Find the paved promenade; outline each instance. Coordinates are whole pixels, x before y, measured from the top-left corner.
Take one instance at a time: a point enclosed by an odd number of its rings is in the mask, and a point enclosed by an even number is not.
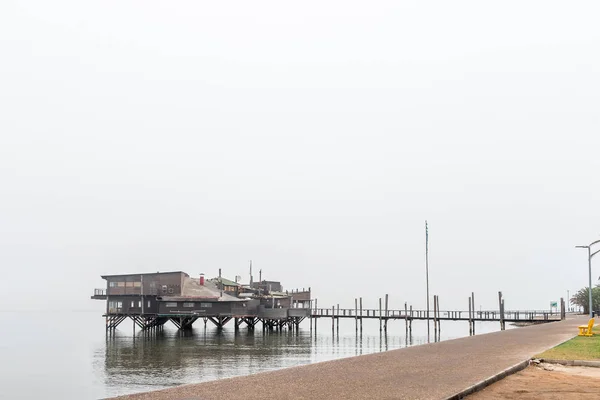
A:
[[[120,397],[120,399],[153,400],[179,399],[184,400],[228,400],[274,398],[285,399],[444,399],[541,352],[571,338],[577,334],[577,326],[588,321],[587,317],[574,317],[564,321],[515,329],[385,352],[308,365],[253,375],[178,387],[165,390]]]

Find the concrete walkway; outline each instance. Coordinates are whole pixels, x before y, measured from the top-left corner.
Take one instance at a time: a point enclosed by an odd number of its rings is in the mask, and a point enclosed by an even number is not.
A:
[[[302,366],[247,376],[219,380],[158,391],[120,397],[120,399],[145,399],[218,400],[261,399],[265,398],[286,399],[445,399],[489,377],[571,338],[577,334],[577,326],[587,322],[587,317],[575,317],[563,321],[514,329],[373,354]]]

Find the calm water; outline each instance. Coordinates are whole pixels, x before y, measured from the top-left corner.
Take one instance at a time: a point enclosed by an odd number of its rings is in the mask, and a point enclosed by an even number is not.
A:
[[[132,323],[129,319],[120,325],[116,337],[106,339],[101,311],[65,312],[59,316],[48,313],[29,312],[20,314],[13,312],[1,312],[0,347],[2,399],[94,399],[248,374],[328,360],[395,349],[427,342],[425,322],[413,322],[413,337],[406,337],[404,321],[391,321],[388,326],[388,335],[380,335],[378,321],[364,321],[362,336],[356,334],[353,320],[341,320],[339,335],[332,335],[331,319],[320,319],[317,334],[311,336],[309,320],[304,321],[298,334],[290,332],[263,334],[261,328],[249,335],[244,327],[235,335],[232,324],[220,333],[208,324],[206,331],[201,321],[196,322],[191,333],[182,334],[168,323],[163,333],[156,337],[143,337],[136,328],[136,335],[132,335]],[[468,324],[464,322],[442,322],[442,341],[468,335]],[[498,330],[499,323],[479,323],[476,333],[484,333]]]

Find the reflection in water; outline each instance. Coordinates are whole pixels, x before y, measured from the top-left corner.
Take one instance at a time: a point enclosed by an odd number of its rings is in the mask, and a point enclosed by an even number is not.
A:
[[[330,320],[323,319],[310,330],[310,321],[305,321],[298,332],[292,333],[288,331],[264,333],[261,328],[250,334],[244,327],[237,334],[230,325],[220,332],[209,325],[206,330],[201,322],[196,324],[191,332],[181,333],[169,324],[158,334],[146,335],[138,330],[133,334],[131,325],[121,325],[113,337],[105,337],[105,320],[100,317],[103,309],[93,311],[67,312],[62,320],[49,313],[30,313],[26,319],[21,312],[6,312],[2,313],[3,323],[9,328],[0,330],[0,358],[3,362],[2,377],[2,398],[37,399],[95,399],[136,392],[158,389],[184,383],[192,383],[341,358],[361,355],[427,343],[427,327],[423,321],[413,321],[412,327],[406,327],[404,321],[389,321],[387,332],[379,333],[379,321],[364,321],[362,332],[355,324],[354,320],[340,320],[339,333],[330,329]],[[440,340],[469,336],[469,325],[464,322],[444,322]],[[477,323],[478,334],[499,330],[499,323]],[[16,325],[20,329],[9,329]]]
[[[132,386],[145,387],[168,386],[191,382],[195,382],[248,374],[311,362],[311,336],[284,331],[277,334],[255,334],[242,331],[237,334],[214,330],[199,330],[184,333],[177,331],[165,331],[156,336],[118,337],[107,339],[104,362],[106,372],[107,386],[118,386],[121,394]]]
[[[228,330],[204,329],[201,324],[190,331],[180,332],[170,327],[155,335],[138,334],[133,336],[118,332],[115,336],[108,338],[95,355],[96,360],[103,359],[104,388],[107,396],[151,390],[182,384],[199,382],[254,373],[323,361],[378,352],[427,343],[426,325],[414,324],[414,330],[421,335],[415,336],[412,329],[390,325],[387,332],[370,327],[363,332],[348,322],[342,324],[341,334],[337,329],[318,331],[315,323],[312,330],[302,328],[298,331],[264,331],[257,329],[253,332]],[[446,333],[443,339],[465,336],[469,333],[461,331],[469,326],[447,324],[450,334]],[[442,332],[436,332],[434,341],[442,340]]]
[[[339,358],[354,356],[403,347],[408,343],[412,343],[412,339],[393,336],[381,332],[379,336],[365,335],[357,331],[351,336],[346,334],[320,335],[306,331],[263,332],[259,330],[252,332],[240,331],[236,333],[226,331],[196,329],[184,332],[166,330],[154,335],[129,336],[117,334],[106,339],[103,351],[105,384],[108,396],[150,390],[187,383],[198,382],[248,374]],[[98,349],[97,359],[102,356]]]

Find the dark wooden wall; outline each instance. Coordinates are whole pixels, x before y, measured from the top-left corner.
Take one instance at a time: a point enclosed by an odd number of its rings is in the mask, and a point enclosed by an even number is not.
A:
[[[109,314],[117,313],[130,314],[138,314],[142,312],[142,298],[139,296],[120,296],[108,296],[107,300],[108,304],[108,310]],[[119,302],[122,307],[118,308]]]
[[[226,302],[204,301],[170,301],[164,300],[159,302],[159,314],[179,314],[196,313],[202,315],[208,315],[212,316],[217,315],[244,315],[255,314],[258,305],[258,301],[239,302]]]
[[[172,273],[142,274],[138,274],[115,276],[110,276],[106,277],[107,283],[107,295],[153,295],[176,296],[181,294],[183,281],[185,274],[181,272],[175,272]]]

